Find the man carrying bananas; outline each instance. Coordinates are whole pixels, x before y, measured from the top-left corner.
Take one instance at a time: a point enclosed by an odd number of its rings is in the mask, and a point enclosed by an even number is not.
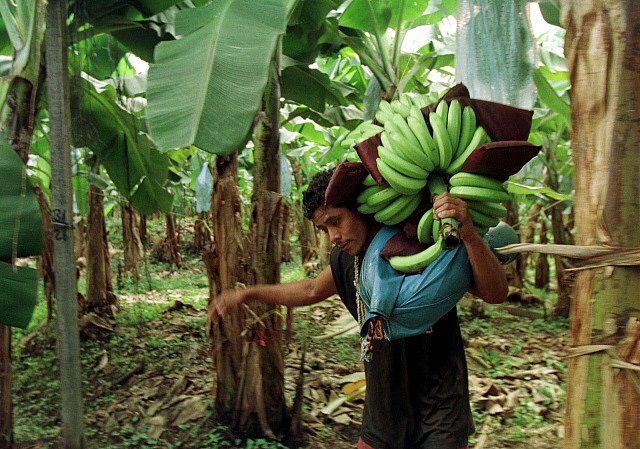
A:
[[[404,295],[416,296],[416,288],[443,290],[452,298],[445,298],[446,306],[438,303],[432,311],[435,317],[424,317],[434,322],[430,329],[407,337],[373,339],[369,341],[372,358],[364,361],[367,386],[359,449],[461,449],[467,447],[468,437],[474,430],[469,401],[466,360],[455,305],[458,300],[457,290],[464,289],[490,303],[499,303],[506,299],[508,288],[504,270],[492,251],[475,229],[468,214],[466,202],[447,193],[435,197],[433,209],[436,220],[452,216],[460,222],[459,235],[463,243],[450,253],[441,256],[455,259],[440,276],[437,285],[420,279],[431,274],[405,274],[385,268],[386,260],[370,270],[364,263],[373,249],[377,252],[399,230],[382,224],[356,210],[355,200],[362,178],[339,168],[315,175],[304,195],[304,212],[320,229],[327,233],[333,245],[330,265],[315,278],[284,284],[251,286],[242,290],[223,292],[210,307],[209,315],[212,320],[223,318],[242,303],[255,301],[291,307],[314,304],[337,293],[351,314],[362,323],[368,311],[359,295],[366,290],[369,295],[387,291],[392,295],[391,302],[398,303]],[[437,301],[432,292],[422,291],[428,301]],[[401,283],[411,284],[409,290],[398,287]]]

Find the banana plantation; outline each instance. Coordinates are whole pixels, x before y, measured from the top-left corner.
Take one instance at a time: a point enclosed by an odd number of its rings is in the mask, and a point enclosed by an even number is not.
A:
[[[491,230],[507,228],[516,240],[494,250],[509,282],[507,300],[493,305],[467,293],[457,303],[474,428],[465,447],[480,449],[638,449],[640,442],[640,211],[640,126],[640,3],[630,0],[259,0],[0,0],[0,448],[359,448],[367,385],[360,356],[367,339],[337,294],[313,305],[291,307],[247,301],[223,319],[210,319],[222,291],[318,279],[331,262],[332,241],[303,214],[303,195],[314,175],[335,167],[347,167],[358,188],[347,193],[360,214],[373,222],[398,227],[420,250],[390,256],[389,265],[401,275],[412,276],[462,242],[457,220],[436,218],[431,196],[444,193],[465,200],[475,230],[490,244]],[[435,324],[423,322],[422,334]]]

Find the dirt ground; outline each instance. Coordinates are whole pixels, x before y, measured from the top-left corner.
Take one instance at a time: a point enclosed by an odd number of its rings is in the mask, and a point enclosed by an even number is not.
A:
[[[250,445],[230,435],[212,420],[212,391],[215,376],[209,350],[209,341],[204,328],[205,310],[188,304],[168,302],[161,317],[136,329],[134,334],[121,328],[106,330],[108,345],[103,338],[83,344],[85,381],[87,439],[89,448],[108,448],[127,447],[152,448],[277,447],[276,443],[256,440]],[[491,306],[483,319],[471,315],[468,299],[459,308],[469,367],[470,390],[476,430],[469,447],[476,449],[551,449],[560,447],[563,433],[562,418],[564,400],[566,325],[512,314],[507,307],[525,309],[522,305]],[[355,447],[360,424],[365,384],[358,357],[359,341],[353,329],[353,322],[337,299],[333,298],[313,307],[296,309],[294,337],[287,348],[285,380],[287,400],[293,400],[303,347],[305,347],[303,425],[307,448],[347,449]],[[18,443],[19,448],[52,448],[57,446],[55,439]],[[20,399],[16,406],[18,414],[24,414],[26,406]],[[39,350],[35,345],[30,350],[36,357]],[[153,297],[139,297],[134,300],[153,300]]]

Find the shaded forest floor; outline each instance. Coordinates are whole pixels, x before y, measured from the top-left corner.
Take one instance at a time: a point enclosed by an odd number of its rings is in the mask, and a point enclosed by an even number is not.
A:
[[[283,448],[280,442],[258,439],[242,440],[232,435],[225,426],[215,421],[212,413],[214,373],[206,327],[207,284],[200,264],[195,258],[191,266],[176,272],[166,269],[150,273],[136,285],[122,285],[119,294],[121,308],[114,321],[93,320],[81,339],[87,448]],[[521,448],[548,449],[560,447],[563,433],[562,422],[566,368],[564,363],[567,328],[566,320],[534,318],[542,314],[542,309],[511,304],[486,307],[486,316],[481,319],[471,314],[470,299],[464,299],[459,308],[469,367],[471,396],[476,428],[469,447],[479,449]],[[287,401],[293,400],[302,347],[306,348],[303,417],[307,448],[355,448],[361,416],[363,383],[358,353],[359,342],[355,332],[345,331],[353,324],[336,297],[312,307],[296,309],[293,337],[286,350],[286,377]],[[58,367],[55,352],[55,322],[50,327],[40,326],[34,331],[14,334],[14,405],[17,448],[58,448],[60,431]],[[303,275],[298,268],[291,268],[291,278]]]

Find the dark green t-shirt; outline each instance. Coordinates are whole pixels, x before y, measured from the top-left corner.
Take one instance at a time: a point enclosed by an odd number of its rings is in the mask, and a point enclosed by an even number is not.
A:
[[[455,307],[440,319],[427,333],[394,341],[374,340],[371,360],[364,363],[367,386],[361,435],[365,442],[377,449],[458,449],[466,444],[469,436],[474,430],[469,401],[466,359]],[[351,314],[357,319],[357,312],[354,281],[354,258],[334,247],[331,254],[331,267],[334,281],[341,299]]]

